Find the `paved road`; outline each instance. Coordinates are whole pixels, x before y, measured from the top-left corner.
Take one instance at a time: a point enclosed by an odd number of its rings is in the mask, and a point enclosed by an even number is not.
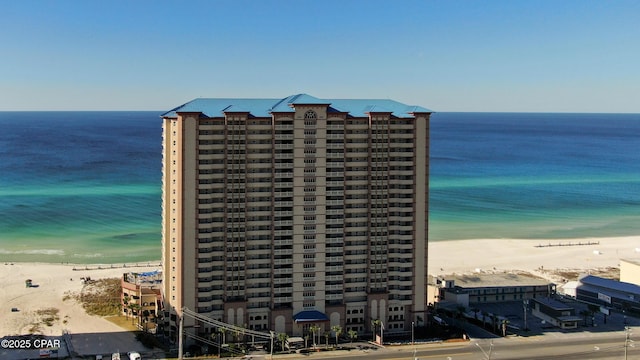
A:
[[[483,359],[500,360],[552,360],[556,359],[571,360],[582,360],[597,359],[602,360],[625,359],[625,332],[614,332],[612,333],[584,333],[558,334],[525,338],[521,337],[473,340],[459,343],[439,344],[426,344],[413,346],[407,345],[394,347],[390,346],[383,349],[354,350],[346,352],[321,352],[304,355],[275,355],[274,360],[312,359],[363,358],[369,360],[479,360]],[[627,347],[627,359],[640,359],[640,347]],[[257,360],[261,356],[252,356]],[[638,336],[640,336],[640,329],[637,329]],[[269,359],[267,354],[263,359]]]

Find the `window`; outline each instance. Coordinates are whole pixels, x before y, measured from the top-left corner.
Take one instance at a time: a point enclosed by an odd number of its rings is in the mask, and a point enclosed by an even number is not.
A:
[[[304,114],[304,118],[305,120],[310,119],[317,119],[317,115],[313,110],[309,110]]]

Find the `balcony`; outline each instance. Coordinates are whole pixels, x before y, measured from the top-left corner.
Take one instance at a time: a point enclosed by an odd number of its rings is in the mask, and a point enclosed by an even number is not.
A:
[[[275,221],[274,224],[276,226],[292,226],[293,224],[293,220],[287,220],[285,221]]]
[[[294,128],[293,124],[285,124],[277,123],[275,126],[275,130],[276,132],[286,130],[293,130]],[[282,136],[281,134],[280,136]]]
[[[290,303],[294,300],[293,299],[291,296],[276,296],[278,295],[274,296],[274,304],[275,302],[277,307],[277,303]]]
[[[279,269],[274,269],[274,274],[282,275],[283,274],[291,274],[293,273],[293,269],[291,268],[281,268]]]
[[[284,188],[288,189],[293,187],[293,182],[274,182],[274,185],[275,191],[278,191],[278,189]]]
[[[284,259],[275,259],[273,260],[273,264],[277,266],[289,265],[293,265],[293,259],[291,258],[286,258]],[[283,270],[281,269],[276,269],[276,273],[278,273],[277,270]],[[291,270],[291,268],[286,268],[286,270]],[[289,273],[287,272],[286,272],[284,273]]]
[[[275,249],[277,250],[273,250],[274,255],[278,256],[287,255],[293,255],[293,249]],[[291,260],[289,259],[283,259],[289,261],[284,263],[291,263]],[[276,264],[278,264],[277,260],[282,260],[280,259],[276,259]]]
[[[275,178],[286,178],[288,179],[293,178],[293,172],[289,171],[287,172],[275,172],[274,175]]]
[[[292,282],[292,278],[275,278],[273,281],[274,285],[287,284],[291,283]]]
[[[275,155],[275,159],[293,159],[293,153],[280,153],[276,152]],[[276,161],[276,167],[278,167],[277,165],[283,163],[277,163]],[[288,166],[292,166],[292,164],[287,164]]]

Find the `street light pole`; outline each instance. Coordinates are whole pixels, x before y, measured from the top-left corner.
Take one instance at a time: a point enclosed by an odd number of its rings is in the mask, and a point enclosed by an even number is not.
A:
[[[272,360],[273,358],[273,353],[274,343],[275,333],[274,331],[270,331],[271,338],[270,355],[270,359]]]
[[[527,331],[528,331],[527,322],[527,311],[529,302],[528,299],[524,299],[523,301],[524,319],[524,330]]]
[[[181,360],[183,359],[183,342],[184,322],[184,309],[183,307],[183,312],[180,317],[179,324],[179,338],[178,359]]]
[[[629,342],[633,342],[630,338],[631,332],[631,328],[627,326],[625,328],[625,339],[624,352],[624,356],[625,360],[627,360],[628,350]]]
[[[415,324],[412,320],[411,327],[411,344],[414,345],[414,328]]]

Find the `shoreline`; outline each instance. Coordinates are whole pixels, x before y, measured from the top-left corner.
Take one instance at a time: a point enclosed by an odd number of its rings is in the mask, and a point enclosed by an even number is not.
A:
[[[537,266],[532,269],[532,262],[538,262],[547,263],[550,268],[588,268],[595,265],[614,266],[620,258],[640,258],[640,235],[630,236],[545,239],[499,238],[462,239],[429,241],[428,262],[431,273],[438,273],[445,265],[455,271],[474,271],[478,268],[486,269],[488,264],[493,268],[496,264],[508,268],[520,268],[520,270],[535,270]],[[46,265],[68,267],[76,271],[112,270],[151,267],[162,267],[161,259],[148,260],[132,262],[104,262],[88,263],[6,260],[0,260],[0,266],[12,264]],[[581,259],[554,256],[559,252],[576,255]],[[598,254],[588,253],[580,249],[598,250]],[[527,257],[522,256],[522,251],[527,251]],[[485,251],[479,252],[479,247]]]

